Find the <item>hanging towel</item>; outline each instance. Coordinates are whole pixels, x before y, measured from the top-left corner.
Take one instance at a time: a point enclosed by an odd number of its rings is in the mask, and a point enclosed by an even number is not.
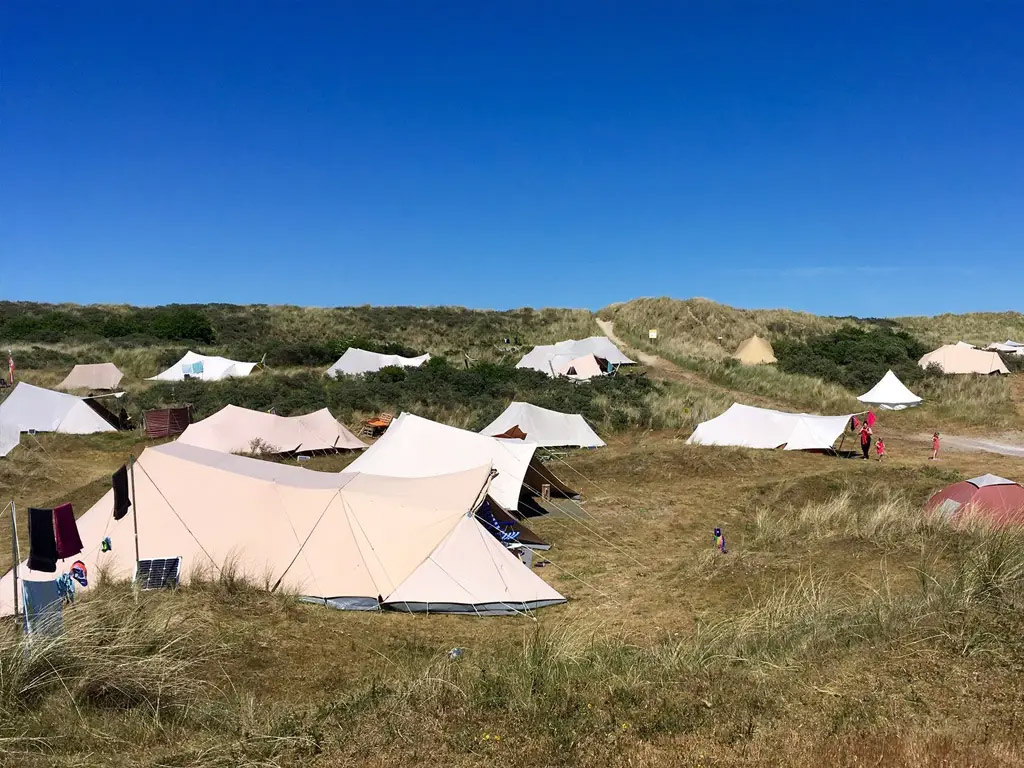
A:
[[[30,547],[28,562],[28,569],[52,573],[56,571],[57,551],[53,520],[53,510],[30,508],[28,516],[28,526]]]
[[[53,524],[55,536],[57,556],[61,559],[67,558],[81,552],[83,548],[71,503],[65,503],[53,509]]]
[[[62,609],[63,601],[58,589],[58,584],[56,580],[49,581],[22,581],[22,591],[23,597],[25,630],[26,634],[36,634],[53,636],[61,634],[63,630]]]
[[[128,489],[128,474],[127,467],[124,465],[112,475],[112,485],[114,493],[114,507],[113,516],[115,520],[120,520],[126,515],[131,505]]]
[[[866,421],[869,427],[873,427],[876,421],[876,417],[873,411],[869,411],[867,415]]]

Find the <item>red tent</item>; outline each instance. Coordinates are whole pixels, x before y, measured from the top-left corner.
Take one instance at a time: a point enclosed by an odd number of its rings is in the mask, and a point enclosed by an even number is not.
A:
[[[1010,480],[990,474],[950,485],[932,496],[927,503],[927,510],[943,515],[955,522],[967,517],[974,517],[999,526],[1024,523],[1024,487]]]

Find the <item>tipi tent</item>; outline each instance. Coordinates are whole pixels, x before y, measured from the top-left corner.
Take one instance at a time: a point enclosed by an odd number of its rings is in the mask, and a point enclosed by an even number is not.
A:
[[[231,405],[227,405],[216,413],[187,427],[177,441],[182,443],[227,453],[254,453],[281,454],[302,452],[364,449],[366,445],[335,419],[326,408],[306,415],[286,417]]]
[[[405,357],[397,355],[386,355],[350,347],[327,371],[328,375],[334,378],[340,375],[355,375],[378,371],[386,367],[419,367],[430,359],[430,355],[426,354],[415,357]]]
[[[189,351],[177,363],[161,373],[148,379],[152,381],[182,381],[189,378],[211,381],[234,377],[244,377],[249,375],[258,363],[254,362],[242,362],[228,359],[223,357],[202,355]]]
[[[777,362],[772,345],[764,338],[754,335],[741,342],[733,355],[734,358],[747,365],[769,364]]]
[[[954,521],[964,521],[979,519],[996,525],[1019,524],[1024,523],[1024,487],[1010,480],[991,474],[981,476],[947,486],[929,499],[927,509],[938,514],[947,516]]]
[[[348,466],[349,471],[397,477],[427,477],[461,471],[484,463],[491,464],[497,473],[491,484],[489,495],[497,504],[510,511],[518,510],[521,495],[538,495],[542,484],[549,484],[553,492],[563,496],[576,496],[576,492],[564,486],[534,457],[536,443],[493,438],[442,424],[408,413],[403,413],[393,420],[384,435]]]
[[[589,356],[606,361],[614,366],[635,364],[632,360],[625,355],[605,336],[596,336],[581,340],[567,340],[551,345],[536,346],[519,361],[516,367],[537,370],[553,377],[563,374],[570,364],[582,357]]]
[[[20,440],[21,431],[18,425],[11,423],[0,422],[0,458],[9,454],[11,450],[19,445]]]
[[[518,429],[523,435],[522,439],[536,444],[542,447],[571,447],[592,448],[604,446],[605,442],[601,439],[579,414],[567,414],[543,408],[528,403],[514,402],[490,424],[481,430],[481,434],[496,437],[512,437],[511,431]]]
[[[688,444],[744,447],[763,449],[774,449],[785,445],[785,450],[827,450],[832,449],[850,421],[852,414],[836,416],[826,416],[791,413],[759,408],[735,403],[722,414],[708,421],[700,423],[687,441]]]
[[[939,366],[945,374],[977,374],[986,375],[994,373],[1008,374],[1009,372],[1005,364],[996,352],[979,350],[967,346],[951,345],[945,345],[923,356],[919,361],[919,367],[927,369],[929,365],[935,364]]]
[[[140,558],[181,558],[178,571],[183,584],[196,572],[216,573],[230,566],[243,578],[338,608],[357,610],[383,608],[413,612],[516,613],[563,602],[564,598],[503,547],[473,516],[486,494],[490,467],[486,465],[451,475],[413,480],[346,473],[325,473],[172,443],[146,449],[135,464],[134,512],[114,521],[112,490],[79,518],[78,526],[85,548],[79,556],[90,573],[106,572],[113,578],[131,577],[135,567],[133,524],[137,521]],[[0,614],[12,614],[13,572],[0,579]],[[23,563],[19,571],[25,580],[50,580],[54,574],[31,571]],[[100,544],[108,536],[112,545],[106,552]]]
[[[866,404],[877,405],[886,410],[900,410],[918,405],[922,402],[921,398],[910,391],[890,369],[874,387],[856,399]]]
[[[20,431],[57,432],[71,434],[89,434],[99,432],[116,431],[116,418],[100,405],[93,400],[43,388],[22,382],[18,382],[12,392],[0,405],[0,424],[16,425]]]
[[[94,364],[76,364],[66,378],[57,385],[57,389],[68,391],[73,390],[116,390],[124,374],[112,362]]]

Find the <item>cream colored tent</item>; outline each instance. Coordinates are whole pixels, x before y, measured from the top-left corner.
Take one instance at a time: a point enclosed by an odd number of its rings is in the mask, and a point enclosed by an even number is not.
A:
[[[886,410],[900,410],[918,405],[922,402],[922,398],[916,395],[908,389],[890,369],[874,387],[856,399],[866,404],[877,405]]]
[[[64,391],[77,390],[116,390],[124,374],[112,362],[93,364],[76,364],[68,375],[56,388]]]
[[[561,483],[534,456],[537,444],[515,439],[498,439],[439,423],[404,412],[390,424],[384,435],[348,466],[349,471],[398,477],[425,477],[461,471],[485,463],[492,465],[497,474],[491,484],[489,495],[501,507],[510,511],[518,510],[522,495],[536,496],[544,483],[550,485],[553,492],[561,496],[579,495]]]
[[[853,414],[826,416],[792,413],[760,408],[735,403],[722,414],[708,421],[700,423],[687,441],[688,444],[743,447],[763,449],[773,449],[784,446],[786,450],[830,450],[844,431]]]
[[[222,357],[202,355],[189,351],[177,363],[161,373],[147,379],[153,381],[182,381],[187,378],[205,381],[210,381],[233,377],[244,377],[250,375],[257,362],[241,362]]]
[[[920,367],[927,369],[929,365],[936,364],[947,374],[977,374],[986,375],[994,373],[1008,374],[1009,371],[997,352],[980,350],[966,346],[952,345],[945,345],[923,356],[919,361]]]
[[[614,366],[635,364],[634,362],[620,351],[609,338],[601,335],[580,340],[567,340],[551,345],[540,345],[535,347],[518,362],[516,367],[537,370],[553,377],[560,375],[577,359],[588,356],[607,361]]]
[[[326,371],[329,376],[336,378],[340,375],[356,375],[378,371],[386,367],[419,367],[430,359],[430,355],[426,354],[415,357],[405,357],[397,355],[389,355],[371,352],[355,348],[350,348]]]
[[[491,467],[487,464],[456,474],[415,480],[347,473],[325,473],[173,443],[145,449],[135,466],[134,518],[137,522],[140,558],[181,558],[180,575],[184,584],[198,571],[214,576],[228,567],[248,581],[338,608],[357,610],[384,608],[411,612],[517,613],[565,601],[485,530],[473,514],[486,496]],[[78,555],[94,579],[101,571],[113,578],[132,578],[135,566],[133,511],[119,520],[113,520],[113,490],[109,492],[77,521],[85,550]],[[12,614],[13,572],[0,579],[0,614]],[[30,571],[23,562],[20,578],[36,581],[53,579],[55,574]],[[112,541],[110,551],[102,551],[101,543],[106,536]],[[66,570],[71,562],[60,562],[57,571]]]
[[[335,419],[326,408],[309,414],[289,417],[228,405],[211,416],[188,426],[177,442],[228,453],[250,453],[280,454],[319,451],[365,449],[366,445]]]
[[[116,431],[116,427],[108,419],[114,420],[114,416],[93,400],[39,387],[19,381],[13,390],[0,405],[0,423],[17,426],[20,431],[56,432],[70,434],[90,434],[100,432]],[[107,419],[102,416],[100,412],[107,413]]]
[[[490,424],[481,430],[481,434],[496,437],[508,435],[517,429],[525,435],[525,440],[543,447],[557,447],[566,446],[591,448],[605,446],[604,442],[579,414],[567,414],[543,408],[528,403],[514,402]]]
[[[769,364],[777,362],[772,345],[765,339],[755,335],[741,342],[732,357],[747,365]]]
[[[601,364],[608,362],[600,360],[591,354],[588,354],[571,360],[563,366],[556,369],[557,373],[572,379],[581,380],[586,380],[606,374],[605,367]]]

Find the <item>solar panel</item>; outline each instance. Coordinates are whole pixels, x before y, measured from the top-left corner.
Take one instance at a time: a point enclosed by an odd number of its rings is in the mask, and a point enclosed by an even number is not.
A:
[[[172,588],[177,586],[181,561],[181,556],[171,558],[145,559],[139,560],[134,581],[143,589],[153,589]]]

